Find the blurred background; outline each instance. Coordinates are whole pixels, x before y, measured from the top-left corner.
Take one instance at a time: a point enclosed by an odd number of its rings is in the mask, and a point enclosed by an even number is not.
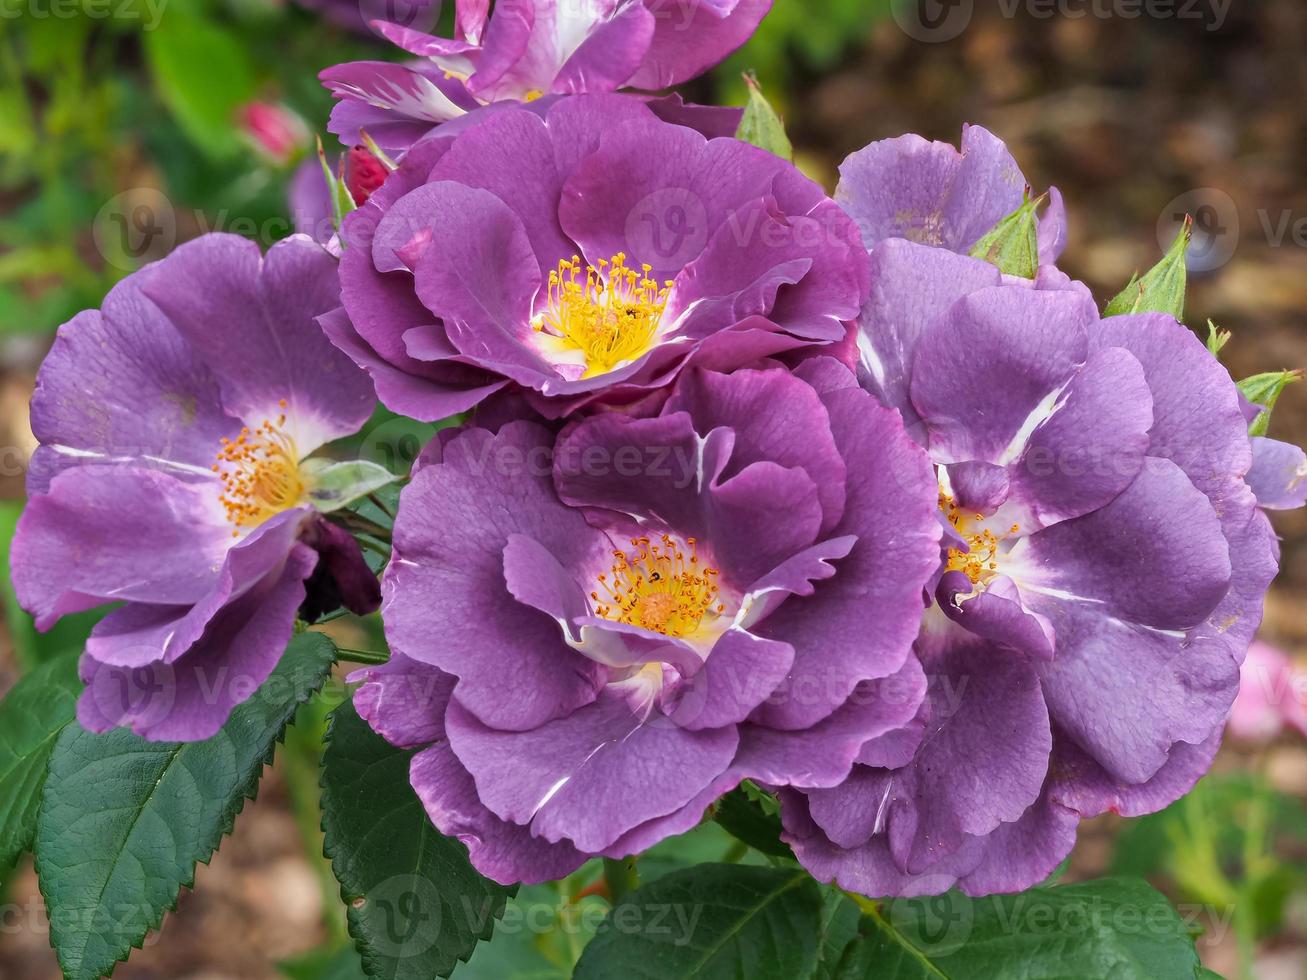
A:
[[[1307,364],[1307,6],[1296,0],[1002,0],[775,0],[777,6],[747,48],[685,92],[696,101],[743,104],[742,71],[752,69],[785,116],[802,168],[832,188],[839,160],[870,141],[911,131],[956,144],[963,122],[980,123],[1005,138],[1036,188],[1059,185],[1067,199],[1072,237],[1061,266],[1106,300],[1159,258],[1180,214],[1197,216],[1187,319],[1204,332],[1208,318],[1234,334],[1222,357],[1235,377]],[[274,0],[0,0],[0,550],[4,551],[22,503],[24,465],[33,445],[26,412],[34,375],[56,327],[133,269],[205,230],[227,230],[269,243],[291,231],[285,192],[298,163],[313,157],[313,134],[324,133],[330,103],[316,72],[339,61],[397,57],[361,24],[384,13],[384,0],[317,0],[313,10]],[[1109,816],[1086,825],[1065,877],[1142,873],[1168,894],[1193,924],[1205,963],[1226,977],[1307,978],[1307,512],[1276,515],[1285,569],[1269,599],[1263,631],[1217,768],[1191,796],[1163,813],[1132,822]],[[343,944],[343,915],[319,848],[315,775],[329,696],[310,706],[238,827],[157,936],[115,975],[132,980],[359,976]],[[0,868],[0,979],[41,980],[58,976],[33,873]],[[80,645],[89,622],[75,620],[39,637],[4,583],[0,638],[0,695],[27,666]],[[478,955],[456,978],[564,977],[556,944],[584,942],[583,924],[522,938],[523,965]],[[1307,384],[1289,388],[1275,413],[1271,436],[1307,443]],[[590,900],[573,892],[534,897],[575,918]],[[361,626],[344,624],[344,645],[358,645]]]

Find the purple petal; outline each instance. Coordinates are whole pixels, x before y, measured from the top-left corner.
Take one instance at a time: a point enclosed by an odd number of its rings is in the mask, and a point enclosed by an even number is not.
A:
[[[625,695],[609,688],[592,704],[529,732],[509,733],[487,728],[454,700],[446,719],[452,748],[475,778],[479,797],[500,818],[531,827],[533,834],[555,843],[566,838],[583,851],[599,852],[642,822],[677,811],[695,798],[699,791],[729,766],[739,740],[733,728],[689,733],[657,713],[647,717],[632,708]]]
[[[356,671],[347,678],[352,683],[361,683],[354,695],[353,703],[360,716],[389,743],[399,748],[414,748],[445,739],[444,715],[456,681],[455,677],[396,652],[386,664]]]
[[[60,616],[115,600],[181,604],[198,601],[214,585],[217,569],[232,542],[232,530],[219,501],[221,488],[215,479],[188,482],[165,472],[128,467],[82,466],[59,473],[46,493],[32,498],[20,518],[12,548],[11,562],[15,588],[21,605],[35,616],[38,628],[47,630]]]
[[[1253,439],[1253,465],[1247,476],[1247,482],[1257,497],[1259,507],[1275,510],[1297,509],[1307,504],[1307,456],[1300,447],[1261,437]]]
[[[284,413],[302,457],[329,440],[356,432],[371,415],[376,398],[367,376],[330,344],[315,319],[340,305],[336,261],[316,243],[298,235],[274,245],[264,258],[255,244],[235,235],[211,234],[185,244],[152,269],[143,291],[162,309],[218,376],[226,408],[252,426]]]
[[[140,290],[148,269],[129,277],[109,292],[100,311],[83,312],[61,328],[39,373],[31,408],[31,427],[41,444],[29,464],[28,493],[45,493],[53,477],[67,467],[92,462],[119,462],[153,468],[167,468],[185,476],[210,470],[223,437],[234,438],[241,424],[223,410],[217,380],[199,355]]]
[[[557,880],[577,870],[588,858],[567,842],[549,843],[533,835],[528,828],[501,820],[486,808],[479,798],[472,778],[446,743],[430,747],[414,756],[410,769],[410,780],[436,828],[443,834],[458,838],[467,846],[472,863],[482,874],[502,884],[529,883]]]
[[[1007,462],[1022,445],[1025,427],[1039,421],[1052,405],[1052,400],[1088,356],[1087,328],[1097,315],[1073,293],[1036,291],[1014,285],[978,291],[961,299],[926,332],[918,344],[911,385],[911,399],[928,427],[932,456],[938,461],[950,462],[976,459],[999,463]]]
[[[771,0],[692,0],[687,4],[665,4],[652,0],[646,0],[656,22],[656,27],[640,70],[628,82],[633,88],[658,90],[677,85],[699,75],[728,56],[750,38],[771,6]]]
[[[522,731],[567,714],[595,699],[604,668],[568,647],[557,623],[544,613],[515,601],[504,583],[503,551],[513,533],[533,537],[568,568],[584,567],[599,535],[579,514],[557,502],[547,466],[553,439],[548,431],[532,423],[516,422],[504,426],[497,435],[474,429],[463,432],[446,447],[443,460],[420,469],[403,493],[394,535],[394,555],[383,582],[384,615],[391,644],[409,656],[459,676],[458,700],[490,725]]]
[[[82,660],[81,675],[88,686],[78,705],[78,721],[89,730],[101,732],[116,726],[126,726],[150,741],[195,741],[210,738],[225,723],[235,707],[249,698],[272,673],[293,633],[296,612],[305,595],[304,582],[318,560],[312,550],[298,545],[289,555],[282,568],[223,608],[209,623],[202,638],[175,664],[156,663],[147,667],[121,668],[103,665],[86,656]]]
[[[1021,204],[1028,183],[1002,141],[979,126],[964,126],[960,152],[948,143],[929,142],[914,134],[873,143],[849,156],[841,165],[836,200],[854,217],[869,248],[887,239],[900,238],[965,254],[979,239]]]

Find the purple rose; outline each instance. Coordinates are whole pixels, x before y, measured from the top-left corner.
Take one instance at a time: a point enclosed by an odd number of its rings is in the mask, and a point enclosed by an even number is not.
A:
[[[887,240],[872,252],[873,295],[863,312],[860,351],[867,386],[911,414],[911,430],[938,468],[946,553],[917,650],[932,686],[915,724],[864,755],[854,776],[841,787],[787,796],[785,821],[798,856],[819,877],[871,895],[937,892],[957,884],[969,894],[1021,890],[1040,881],[1071,849],[1078,819],[1111,810],[1128,816],[1157,810],[1188,790],[1209,765],[1239,684],[1239,667],[1260,620],[1262,599],[1277,566],[1277,542],[1247,483],[1253,454],[1237,388],[1200,341],[1177,321],[1159,313],[1101,319],[1082,291],[1012,284],[985,262],[900,240]]]
[[[376,403],[367,377],[327,341],[314,319],[339,303],[335,261],[302,235],[283,241],[262,257],[257,246],[236,236],[212,234],[182,246],[171,256],[132,275],[109,293],[101,310],[84,312],[63,326],[39,374],[30,414],[39,444],[28,473],[29,500],[11,549],[14,580],[20,601],[44,630],[65,614],[118,602],[91,634],[80,669],[87,689],[79,704],[79,722],[95,732],[123,725],[152,740],[205,739],[268,677],[290,638],[298,610],[340,596],[355,611],[368,612],[380,602],[379,588],[349,534],[319,517],[362,479],[377,479],[365,464],[305,460],[319,445],[360,429]]]
[[[524,107],[496,111],[457,135],[438,134],[413,147],[398,170],[342,225],[342,310],[323,321],[336,343],[372,374],[382,401],[399,413],[430,421],[465,411],[510,383],[528,391],[540,412],[553,417],[598,400],[632,403],[664,388],[690,362],[725,370],[792,349],[841,343],[866,294],[866,256],[855,226],[822,191],[787,162],[733,138],[709,139],[693,129],[664,122],[637,100],[613,95],[562,98],[542,116]]]
[[[848,370],[831,359],[812,359],[794,373],[779,367],[725,374],[696,370],[683,374],[658,416],[638,419],[610,412],[571,423],[558,436],[534,421],[508,421],[497,433],[470,427],[444,438],[404,491],[383,609],[394,661],[363,673],[356,705],[377,731],[398,745],[425,747],[414,759],[411,779],[438,829],[466,840],[479,870],[502,882],[560,877],[594,854],[626,855],[697,824],[708,804],[747,777],[772,785],[828,787],[842,782],[864,744],[911,721],[925,689],[911,646],[922,615],[921,589],[938,562],[940,529],[932,468],[893,414],[856,386]]]
[[[500,102],[529,102],[551,95],[611,92],[626,87],[649,91],[665,89],[691,79],[716,64],[747,40],[770,8],[771,0],[595,0],[583,3],[554,0],[499,0],[491,13],[485,0],[458,0],[455,38],[435,37],[408,26],[376,21],[373,28],[408,52],[425,60],[413,67],[382,62],[352,62],[325,70],[320,77],[341,101],[333,114],[331,129],[352,144],[361,125],[387,149],[409,145],[433,126],[459,118],[479,106]]]
[[[1030,186],[1002,140],[980,126],[966,125],[963,130],[960,151],[947,143],[930,142],[915,134],[876,142],[852,154],[841,164],[836,199],[857,222],[868,249],[887,239],[899,238],[963,254],[1021,204]],[[1066,217],[1061,193],[1055,188],[1048,189],[1049,202],[1038,228],[1040,265],[1053,265],[1066,247]]]

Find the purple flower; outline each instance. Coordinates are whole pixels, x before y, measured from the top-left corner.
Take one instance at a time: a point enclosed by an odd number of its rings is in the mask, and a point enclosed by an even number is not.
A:
[[[836,199],[857,222],[868,249],[887,239],[902,239],[965,254],[1000,221],[1021,205],[1030,185],[1002,141],[980,126],[968,125],[963,128],[960,151],[949,144],[928,141],[914,134],[876,142],[854,153],[841,164]],[[1040,265],[1053,265],[1066,247],[1066,217],[1061,193],[1055,188],[1048,189],[1049,202],[1038,228]]]
[[[336,343],[372,374],[382,400],[397,412],[429,421],[466,410],[511,383],[529,391],[539,411],[554,417],[596,400],[632,402],[663,388],[690,362],[724,370],[796,348],[841,343],[866,294],[866,255],[852,221],[815,185],[785,161],[733,138],[709,139],[692,129],[662,121],[637,100],[613,95],[562,98],[542,116],[524,107],[489,112],[478,124],[456,135],[438,134],[413,147],[398,170],[342,225],[342,310],[323,322]]]
[[[375,729],[397,745],[423,746],[410,777],[438,829],[466,840],[477,868],[497,881],[543,880],[567,873],[592,854],[625,855],[696,825],[708,803],[743,779],[808,787],[834,786],[844,779],[863,744],[911,720],[924,693],[921,670],[909,651],[922,614],[921,591],[940,554],[934,478],[924,454],[907,438],[895,413],[880,408],[833,359],[812,359],[794,373],[778,367],[725,374],[699,370],[684,373],[658,416],[639,419],[610,412],[569,424],[559,436],[532,421],[509,421],[496,432],[467,428],[443,438],[403,495],[383,609],[395,661],[365,672],[356,704]]]
[[[1150,314],[1100,319],[1083,291],[1011,284],[985,262],[900,240],[887,240],[872,252],[873,295],[863,312],[860,348],[865,383],[888,403],[902,407],[938,469],[946,553],[917,651],[933,684],[918,719],[839,788],[787,795],[785,819],[797,853],[815,875],[868,894],[936,893],[957,883],[970,894],[1019,890],[1041,881],[1070,849],[1078,819],[1110,810],[1129,815],[1157,810],[1188,790],[1209,765],[1238,687],[1239,668],[1261,617],[1261,602],[1278,563],[1277,541],[1246,482],[1253,454],[1237,388],[1197,338],[1168,315]]]
[[[235,236],[213,234],[181,246],[173,255],[132,275],[109,293],[101,310],[84,312],[63,326],[39,375],[30,418],[40,444],[28,474],[29,501],[12,546],[13,577],[20,601],[44,630],[65,614],[122,602],[95,627],[80,669],[87,688],[77,712],[83,726],[99,732],[122,724],[153,740],[205,739],[269,676],[289,639],[298,610],[337,595],[358,612],[376,608],[380,591],[350,536],[318,515],[377,485],[368,465],[304,459],[323,443],[358,430],[375,405],[368,378],[326,341],[314,318],[338,304],[335,262],[319,246],[297,235],[260,256],[258,246]]]
[[[648,91],[669,88],[696,76],[729,55],[751,35],[769,9],[771,0],[595,0],[583,3],[560,0],[518,0],[496,3],[492,13],[484,0],[458,0],[455,38],[435,37],[406,26],[377,21],[373,28],[408,52],[426,60],[413,67],[380,62],[351,62],[325,70],[320,77],[341,101],[333,114],[331,132],[353,134],[362,124],[387,150],[410,144],[432,126],[461,117],[478,106],[507,101],[530,102],[548,95],[612,92],[625,86]]]

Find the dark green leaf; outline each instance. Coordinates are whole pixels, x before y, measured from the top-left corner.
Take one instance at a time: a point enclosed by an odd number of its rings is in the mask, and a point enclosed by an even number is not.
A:
[[[181,889],[193,883],[196,862],[208,862],[245,803],[255,794],[262,771],[297,708],[326,681],[336,650],[322,633],[305,633],[293,639],[276,671],[251,699],[236,709],[218,735],[199,743],[151,743],[123,729],[96,736],[71,723],[56,742],[38,820],[36,866],[51,919],[51,938],[67,980],[92,980],[108,973],[131,952],[175,905]]]
[[[1252,404],[1262,407],[1263,411],[1254,419],[1250,426],[1250,435],[1255,436],[1265,436],[1268,431],[1271,415],[1284,389],[1302,379],[1302,372],[1294,369],[1260,374],[1245,379],[1237,383],[1241,392]]]
[[[1039,268],[1038,225],[1038,210],[1047,199],[1046,195],[1032,200],[1028,194],[1022,205],[1002,220],[972,247],[970,255],[996,266],[1003,273],[1033,280]]]
[[[668,875],[635,891],[614,908],[578,962],[574,980],[670,980],[674,978],[776,980],[811,977],[818,961],[823,899],[819,887],[805,871],[736,865],[707,864]]]
[[[480,941],[490,937],[496,919],[503,913],[508,890],[482,877],[471,867],[464,844],[436,832],[408,780],[412,752],[393,748],[360,718],[350,701],[333,713],[322,766],[324,845],[348,908],[348,923],[368,977],[389,980],[428,980],[435,976],[448,976],[460,960],[467,960]]]
[[[1108,879],[972,900],[954,892],[928,899],[896,900],[862,919],[862,937],[847,949],[836,980],[939,980],[988,980],[995,977],[1021,977],[1026,980],[1078,977],[1111,977],[1115,980],[1193,980],[1199,964],[1193,940],[1184,922],[1163,896],[1141,880]]]
[[[793,147],[786,133],[782,120],[762,93],[756,79],[751,75],[745,75],[749,93],[749,99],[735,137],[765,150],[785,160],[793,160]]]
[[[212,157],[219,158],[232,155],[241,149],[236,117],[237,109],[253,97],[256,87],[254,70],[244,46],[235,36],[216,24],[185,10],[170,10],[154,30],[143,33],[145,51],[154,76],[155,87],[193,143]]]
[[[861,913],[856,903],[836,887],[824,888],[821,934],[821,947],[818,964],[811,980],[833,980],[847,948],[858,938]]]
[[[793,859],[794,855],[789,846],[780,839],[781,823],[778,813],[765,811],[761,803],[742,787],[725,795],[716,805],[713,812],[714,819],[737,839],[765,854]]]
[[[1187,217],[1173,244],[1161,261],[1141,278],[1136,275],[1124,290],[1106,305],[1104,316],[1151,312],[1166,313],[1183,322],[1187,279],[1186,252],[1192,236],[1192,219]]]
[[[41,791],[45,781],[47,764],[58,736],[75,717],[77,698],[81,688],[77,672],[77,654],[72,654],[50,661],[22,678],[0,703],[0,876],[9,870],[20,855],[31,847],[34,839]]]

